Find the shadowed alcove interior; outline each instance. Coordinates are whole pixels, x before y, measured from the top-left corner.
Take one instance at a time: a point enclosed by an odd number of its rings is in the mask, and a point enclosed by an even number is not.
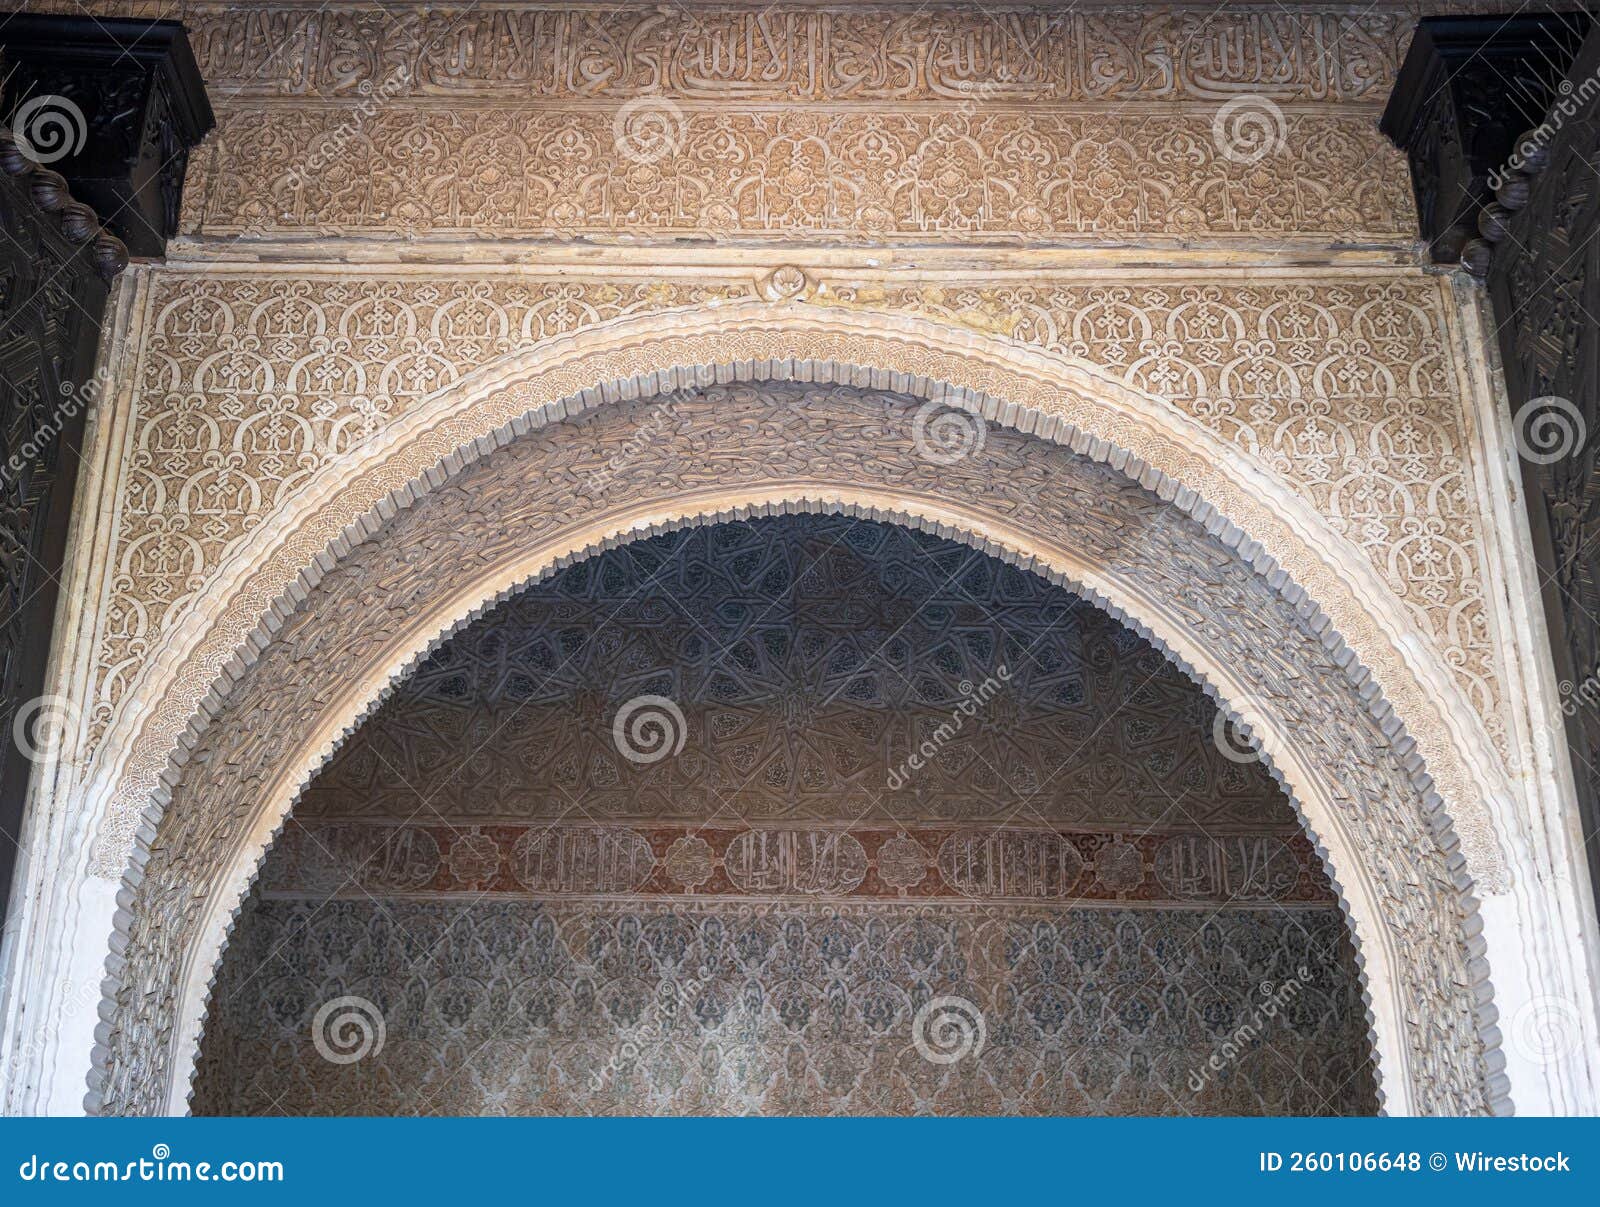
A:
[[[198,1113],[1352,1114],[1377,1109],[1365,1012],[1347,930],[1332,888],[1283,791],[1202,691],[1140,636],[1069,590],[940,536],[844,515],[803,514],[703,525],[619,545],[513,594],[435,650],[323,767],[273,846],[232,933],[211,997],[192,1107]],[[340,1036],[341,1001],[368,1012]]]

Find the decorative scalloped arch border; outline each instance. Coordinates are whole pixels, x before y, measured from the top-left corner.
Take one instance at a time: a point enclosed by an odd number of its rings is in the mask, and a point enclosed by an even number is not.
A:
[[[1375,940],[1370,924],[1358,922],[1324,834],[1308,817],[1301,798],[1278,763],[1292,743],[1259,715],[1242,713],[1216,683],[1216,671],[1206,675],[1179,649],[1079,574],[1064,568],[1038,545],[1013,544],[979,533],[970,517],[936,517],[931,509],[907,510],[848,500],[838,491],[784,494],[780,497],[708,509],[688,509],[669,518],[622,522],[605,536],[559,554],[545,552],[519,561],[508,585],[500,585],[503,573],[491,573],[496,585],[482,588],[483,576],[456,596],[481,600],[440,626],[437,610],[417,624],[414,635],[382,674],[380,683],[353,712],[345,710],[335,737],[318,745],[286,788],[273,790],[248,846],[231,867],[215,899],[227,908],[214,910],[203,931],[186,983],[185,1010],[179,1021],[178,1054],[169,1104],[174,1113],[188,1108],[210,998],[245,898],[294,806],[310,783],[358,729],[433,651],[506,599],[568,567],[607,550],[685,528],[779,514],[837,514],[901,525],[956,541],[1082,596],[1146,639],[1205,692],[1230,719],[1261,741],[1263,762],[1288,799],[1329,874],[1354,950],[1380,1107],[1396,1096],[1404,1103],[1410,1095],[1387,1090],[1368,958]],[[1226,536],[1231,526],[1214,512],[1199,518],[1211,536]],[[1331,628],[1321,627],[1323,647],[1337,655],[1343,645]],[[1344,670],[1355,688],[1360,678],[1347,661]],[[528,561],[537,561],[540,567],[528,572]]]
[[[1102,461],[1198,518],[1309,617],[1407,763],[1428,807],[1440,810],[1444,799],[1423,762],[1448,769],[1446,788],[1466,850],[1457,853],[1448,818],[1438,828],[1462,901],[1466,942],[1474,965],[1491,1109],[1508,1105],[1471,877],[1493,884],[1504,870],[1486,807],[1474,781],[1479,762],[1432,700],[1453,698],[1447,674],[1425,663],[1399,606],[1366,562],[1261,468],[1168,405],[1108,380],[1080,364],[1005,340],[906,316],[871,314],[791,303],[744,303],[619,320],[552,341],[480,371],[440,394],[353,455],[325,467],[299,496],[233,551],[211,589],[193,602],[129,699],[154,700],[148,708],[125,708],[102,750],[100,800],[133,807],[141,819],[136,832],[97,852],[92,870],[104,875],[126,867],[125,890],[138,884],[159,817],[196,737],[285,617],[335,562],[396,512],[482,456],[529,430],[608,402],[718,383],[769,380],[831,382],[960,401],[997,422]],[[102,1043],[94,1052],[89,1105],[97,1107],[106,1053]],[[119,950],[128,919],[119,909],[113,948]],[[117,980],[123,960],[113,953],[107,971]]]
[[[618,319],[539,345],[484,368],[442,391],[370,442],[331,463],[229,553],[204,591],[184,607],[124,702],[96,756],[94,783],[113,766],[112,816],[139,817],[160,787],[173,749],[192,743],[193,720],[254,637],[260,616],[284,608],[304,567],[327,559],[336,543],[366,536],[362,516],[385,516],[469,463],[514,435],[607,403],[705,385],[768,380],[835,383],[959,401],[997,422],[1103,460],[1151,489],[1169,479],[1180,500],[1193,493],[1249,535],[1250,554],[1271,549],[1262,573],[1289,575],[1316,599],[1411,731],[1450,810],[1472,876],[1487,889],[1503,888],[1506,869],[1481,786],[1505,793],[1504,769],[1491,759],[1481,724],[1461,690],[1371,563],[1256,461],[1162,400],[1140,393],[1080,362],[1005,339],[911,316],[788,303],[751,302]],[[115,879],[125,869],[132,827],[122,828],[122,849],[98,849],[90,871]]]

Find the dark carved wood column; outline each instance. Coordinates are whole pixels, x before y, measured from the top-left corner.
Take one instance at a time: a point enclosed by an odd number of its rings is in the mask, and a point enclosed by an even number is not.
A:
[[[1584,16],[1424,20],[1384,117],[1384,130],[1409,153],[1424,235],[1436,261],[1460,259],[1463,269],[1487,281],[1517,445],[1569,740],[1592,881],[1600,894],[1600,475],[1600,54],[1600,30]]]
[[[8,902],[30,777],[37,755],[61,742],[65,703],[42,698],[85,420],[111,384],[94,376],[110,284],[128,263],[128,250],[159,256],[175,227],[187,151],[210,124],[210,113],[181,27],[168,23],[0,15],[0,77],[5,81],[0,132],[0,469],[0,903]]]
[[[1517,136],[1540,122],[1587,28],[1588,18],[1580,14],[1532,14],[1512,17],[1432,18],[1421,20],[1380,124],[1382,131],[1408,154],[1422,236],[1435,263],[1456,263],[1465,244],[1477,234],[1478,215],[1490,198],[1488,175],[1502,166]]]
[[[6,113],[14,118],[33,103],[32,120],[17,130],[40,146],[42,159],[67,179],[76,197],[92,207],[135,256],[161,256],[167,239],[176,231],[188,153],[215,122],[184,27],[175,22],[40,15],[0,16],[0,51],[7,60]],[[61,154],[62,146],[44,142],[57,132],[73,140],[71,153]],[[37,105],[46,96],[65,103]],[[62,114],[47,127],[50,114]]]

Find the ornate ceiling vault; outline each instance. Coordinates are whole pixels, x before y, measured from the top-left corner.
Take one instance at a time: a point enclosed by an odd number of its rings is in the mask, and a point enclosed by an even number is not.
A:
[[[367,818],[401,820],[413,815],[419,791],[446,819],[519,825],[568,813],[563,794],[580,796],[586,819],[641,818],[690,826],[712,822],[725,805],[729,821],[857,821],[880,829],[898,819],[938,825],[1006,821],[1023,795],[1050,823],[1085,829],[1202,827],[1208,834],[1297,832],[1298,824],[1263,767],[1231,761],[1212,742],[1214,707],[1152,647],[1079,598],[960,544],[853,519],[806,515],[667,534],[600,555],[512,598],[437,649],[324,768],[295,811],[307,825]],[[608,718],[615,706],[646,691],[666,695],[684,714],[695,745],[662,764],[631,765],[617,751]],[[997,676],[1007,686],[982,723],[939,738],[943,756],[927,770],[897,767],[968,698]],[[1072,768],[1046,786],[1037,782],[1040,749],[1073,751]],[[488,732],[497,740],[481,750],[475,735]],[[463,748],[476,749],[470,768],[461,766]]]
[[[306,791],[238,921],[211,997],[194,1105],[199,1113],[730,1111],[1371,1111],[1365,1016],[1335,897],[1286,799],[1248,750],[1217,744],[1215,706],[1154,648],[1081,599],[959,543],[844,516],[801,515],[683,530],[603,552],[513,596],[436,649],[343,746]],[[381,1008],[390,1058],[363,1069],[317,1059],[307,1008],[358,992]],[[977,1071],[922,1060],[912,1018],[939,994],[969,994],[987,1035]],[[660,759],[635,763],[612,718],[642,691],[671,702]],[[1237,1074],[1208,1060],[1282,986],[1284,1021]]]
[[[1405,163],[1374,128],[1417,6],[1040,7],[696,6],[691,12],[573,6],[269,5],[181,4],[217,102],[218,129],[194,154],[179,236],[162,264],[134,265],[116,289],[104,362],[115,386],[96,416],[53,666],[74,711],[60,773],[38,790],[26,842],[37,855],[6,956],[6,1035],[21,1036],[24,1012],[60,1019],[43,1041],[6,1047],[8,1107],[75,1110],[86,1077],[93,1111],[184,1110],[208,991],[234,915],[292,804],[359,723],[438,642],[506,595],[602,548],[708,521],[793,510],[882,519],[959,541],[1051,580],[1127,622],[1255,732],[1308,837],[1284,846],[1302,872],[1320,855],[1353,940],[1381,1106],[1401,1112],[1560,1111],[1600,1101],[1583,869],[1562,820],[1570,803],[1523,516],[1506,468],[1514,456],[1471,290],[1417,266]],[[681,814],[640,829],[633,870],[668,895],[668,854],[698,820]],[[358,769],[366,735],[335,758],[290,834],[367,824],[318,810]],[[797,753],[768,802],[773,827],[805,814],[806,759]],[[1084,818],[1057,855],[1086,869],[1124,827]],[[1516,1038],[1559,1006],[1580,1040],[1551,1059]],[[909,832],[933,874],[958,818],[931,809]],[[486,812],[472,820],[497,852],[524,849],[528,819]],[[925,455],[932,418],[967,431],[967,456]],[[703,839],[731,894],[742,855],[732,834]],[[431,833],[441,862],[419,891],[453,892],[452,845]],[[497,886],[507,918],[530,905],[508,864]],[[860,841],[863,885],[899,830]],[[262,908],[294,913],[268,882]]]

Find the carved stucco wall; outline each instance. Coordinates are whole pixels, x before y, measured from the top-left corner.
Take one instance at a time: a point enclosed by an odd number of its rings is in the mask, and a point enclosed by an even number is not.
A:
[[[212,997],[195,1096],[195,1113],[884,1113],[1361,1113],[1375,1106],[1364,1022],[1349,945],[1327,881],[1282,792],[1242,745],[1218,745],[1214,704],[1147,642],[1063,589],[957,543],[853,518],[806,515],[684,530],[601,553],[511,597],[437,649],[356,732],[307,789],[238,922]],[[914,1014],[938,994],[962,994],[981,1012],[985,1038],[964,1068],[924,1061],[915,1045]],[[312,1018],[324,1001],[359,993],[382,1011],[385,1040],[364,1068],[321,1059]],[[611,736],[612,714],[640,692],[662,693],[677,706],[660,762],[631,762]],[[937,757],[913,768],[906,757],[938,733]]]
[[[169,744],[101,746],[108,733],[181,727],[193,702],[162,684],[216,674],[227,656],[191,655],[202,603],[247,580],[235,557],[253,536],[277,531],[317,470],[351,465],[453,383],[569,334],[654,315],[666,326],[742,299],[803,299],[818,312],[917,317],[1092,364],[1214,431],[1323,516],[1348,545],[1321,554],[1369,562],[1433,647],[1405,655],[1445,666],[1513,776],[1521,754],[1508,734],[1504,641],[1482,586],[1498,559],[1461,350],[1459,306],[1446,283],[1404,266],[1412,225],[1402,163],[1372,128],[1417,8],[1385,4],[1364,12],[1242,5],[1237,10],[831,11],[821,7],[614,13],[484,5],[480,10],[183,4],[177,12],[193,29],[222,124],[197,158],[182,239],[129,286],[117,426],[102,432],[101,508],[76,660],[86,756],[58,791],[113,784],[108,822],[88,836],[91,875],[116,879],[152,800]],[[1474,773],[1436,763],[1475,870],[1500,886],[1499,857]],[[1222,104],[1258,96],[1282,113],[1284,140],[1258,160],[1219,154]],[[1425,739],[1456,706],[1426,685],[1395,698]],[[544,182],[576,182],[575,147],[586,157],[568,214]],[[650,131],[665,128],[684,155],[656,157]],[[803,126],[805,139],[771,142],[755,131]],[[1475,720],[1448,741],[1479,747]],[[867,243],[922,245],[878,257]],[[433,163],[429,180],[410,179],[411,161]],[[1486,1000],[1481,959],[1466,980]],[[1393,925],[1424,925],[1408,906]],[[729,192],[732,216],[708,192]]]
[[[647,241],[740,233],[809,244],[909,234],[943,243],[967,235],[1049,241],[1052,231],[1151,236],[1269,230],[1311,248],[1338,241],[1402,245],[1413,228],[1403,163],[1372,126],[1416,14],[1412,5],[1378,6],[1359,15],[1243,5],[1237,10],[935,10],[786,8],[614,13],[600,8],[258,8],[182,5],[223,119],[192,172],[183,258],[233,258],[259,241],[337,259],[388,235],[566,240],[580,232],[539,209],[578,205],[585,234]],[[1087,360],[1195,416],[1286,480],[1366,554],[1436,643],[1503,757],[1510,757],[1489,619],[1481,596],[1484,520],[1446,327],[1452,302],[1442,284],[1405,272],[1283,274],[1260,286],[1232,274],[1114,273],[1087,287],[1079,271],[928,275],[817,270],[776,290],[870,309],[935,316]],[[618,317],[775,293],[764,256],[755,271],[679,270],[355,273],[194,268],[154,279],[146,302],[131,439],[88,707],[90,753],[182,604],[212,582],[229,549],[330,459],[348,453],[439,389],[538,341]],[[803,136],[697,131],[695,123],[738,126],[808,124]],[[708,205],[734,209],[733,227],[697,227]],[[1221,120],[1223,104],[1244,99],[1243,130]],[[357,241],[302,240],[339,231]]]
[[[1233,651],[1252,696],[1271,700],[1298,750],[1332,784],[1343,824],[1362,837],[1387,915],[1409,937],[1396,971],[1411,1026],[1404,1040],[1418,1110],[1481,1111],[1484,1099],[1474,965],[1463,933],[1463,902],[1438,832],[1443,820],[1411,779],[1415,765],[1370,716],[1362,693],[1303,612],[1201,526],[1111,470],[1063,449],[999,427],[990,431],[980,453],[944,467],[921,459],[907,437],[916,401],[845,388],[721,388],[675,402],[665,422],[655,400],[610,407],[530,433],[425,496],[330,570],[231,692],[178,779],[131,904],[123,986],[107,1037],[110,1071],[101,1091],[108,1110],[159,1110],[174,1060],[192,1060],[193,1051],[173,1051],[174,1038],[198,1020],[180,1019],[175,961],[194,949],[208,902],[193,886],[217,884],[244,826],[260,827],[261,785],[306,777],[290,767],[282,735],[317,733],[324,708],[366,676],[410,618],[435,613],[444,598],[524,549],[560,545],[562,530],[584,530],[593,475],[607,472],[611,495],[671,515],[690,484],[703,477],[757,491],[763,483],[811,483],[823,496],[888,482],[939,507],[971,507],[1006,516],[1023,532],[1066,533],[1089,564],[1117,568],[1156,598],[1179,599],[1200,646]],[[655,424],[653,440],[636,439],[645,423]]]
[[[607,5],[487,4],[383,16],[371,6],[325,5],[312,10],[268,3],[229,13],[221,4],[185,1],[172,6],[188,23],[209,82],[231,96],[348,99],[402,66],[407,78],[396,95],[523,102],[583,96],[612,100],[649,96],[745,102],[966,100],[976,90],[1003,99],[1043,102],[1227,98],[1246,88],[1275,88],[1295,100],[1384,102],[1418,13],[1440,5],[1373,4],[1359,12],[1266,4],[1181,8],[1090,3],[1056,7],[998,6],[981,13],[943,5],[718,5],[630,10]]]
[[[659,234],[685,236],[817,237],[866,243],[935,236],[974,239],[1161,234],[1313,233],[1357,241],[1395,237],[1410,220],[1407,187],[1370,129],[1310,116],[1290,120],[1282,173],[1258,180],[1242,173],[1217,150],[1209,116],[885,115],[867,123],[851,115],[803,112],[682,114],[673,158],[643,165],[617,149],[611,105],[603,113],[554,115],[464,111],[377,116],[314,187],[290,190],[283,182],[284,149],[340,142],[338,113],[239,113],[191,192],[189,232],[222,236],[272,231],[510,234],[613,237],[633,223]],[[1331,163],[1353,170],[1376,158],[1385,162],[1354,189],[1321,175]],[[384,150],[403,141],[415,144],[411,154],[396,158]],[[1090,190],[1068,187],[1073,179],[1092,182]]]
[[[1041,271],[1022,283],[898,285],[824,272],[809,296],[817,303],[921,314],[997,333],[1089,362],[1194,416],[1287,482],[1366,555],[1437,646],[1497,741],[1503,741],[1494,650],[1482,593],[1483,519],[1467,446],[1471,438],[1446,331],[1449,296],[1441,282],[1411,273],[1375,271],[1369,274],[1257,273],[1248,285],[1231,275],[1119,274],[1122,284],[1072,285]],[[760,296],[771,284],[746,274],[633,280],[514,277],[311,277],[231,271],[218,274],[162,273],[151,283],[110,590],[106,602],[91,732],[98,735],[159,642],[167,617],[211,579],[230,547],[330,460],[349,452],[430,395],[521,348],[618,317]]]
[[[1405,239],[1413,229],[1405,165],[1373,125],[1417,13],[1450,5],[1377,5],[1359,13],[1245,4],[1232,11],[1092,7],[983,10],[872,6],[841,13],[809,5],[608,11],[598,7],[444,7],[387,13],[355,4],[325,12],[285,5],[239,13],[206,4],[180,4],[208,79],[222,96],[219,135],[193,167],[184,229],[205,237],[322,233],[614,238],[625,230],[671,235],[828,238],[838,240],[1293,235],[1366,242]],[[1227,151],[1212,132],[1220,105],[1249,93],[1273,99],[1271,128],[1242,136],[1278,141],[1270,163]]]
[[[931,915],[913,906],[754,905],[735,910],[693,905],[494,901],[471,907],[419,900],[317,903],[277,899],[255,906],[240,929],[220,993],[228,1001],[193,1104],[199,1114],[1148,1114],[1364,1114],[1374,1110],[1355,993],[1338,963],[1343,935],[1336,911],[1281,914],[1103,910],[1060,912],[954,906]],[[334,1066],[317,1054],[305,1019],[323,1002],[357,992],[385,1010],[385,1046],[354,1065]],[[965,997],[985,1013],[985,1041],[978,1055],[947,1066],[925,1060],[912,1041],[914,1014],[933,994]],[[1189,1083],[1263,1007],[1265,1036],[1194,1094]]]
[[[929,244],[1168,238],[1215,247],[1292,245],[1327,257],[1330,246],[1403,247],[1415,230],[1404,163],[1374,127],[1418,12],[1461,6],[1381,4],[1357,13],[1247,4],[1225,9],[861,7],[844,13],[813,5],[614,11],[602,6],[251,6],[185,3],[161,13],[187,21],[222,123],[194,160],[176,258],[197,261],[187,273],[156,278],[147,303],[130,457],[89,717],[92,748],[132,677],[159,647],[165,619],[212,578],[227,548],[331,457],[347,452],[440,388],[529,344],[612,318],[753,295],[786,258],[812,271],[816,300],[937,316],[1082,358],[1192,413],[1286,479],[1368,555],[1425,627],[1508,757],[1489,622],[1481,599],[1483,522],[1446,325],[1452,303],[1442,283],[1374,267],[1370,281],[1314,270],[1257,288],[1230,274],[1114,273],[1082,288],[1083,271],[917,273],[826,270],[793,249],[906,238]],[[791,250],[735,272],[675,271],[664,254],[632,252],[599,273],[574,267],[489,274],[460,267],[462,238],[513,250],[592,241],[655,245],[735,237],[783,241]],[[398,245],[455,265],[433,274],[200,269],[215,258],[394,259]]]

